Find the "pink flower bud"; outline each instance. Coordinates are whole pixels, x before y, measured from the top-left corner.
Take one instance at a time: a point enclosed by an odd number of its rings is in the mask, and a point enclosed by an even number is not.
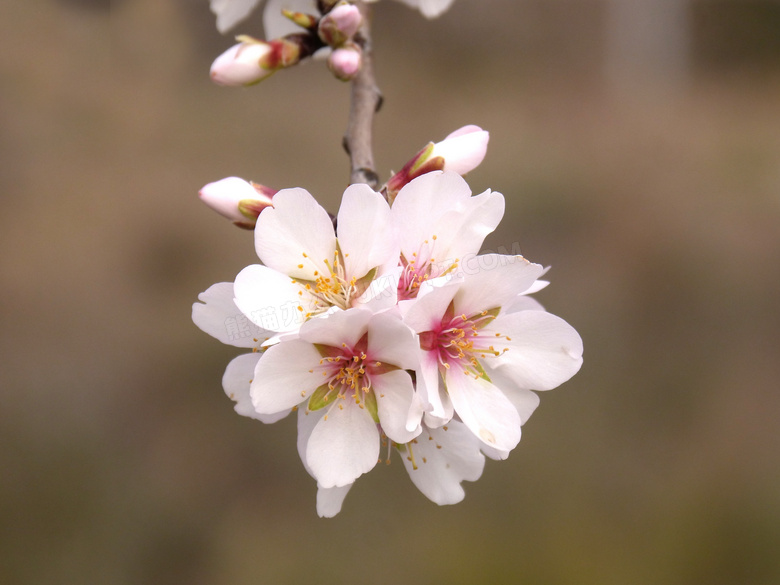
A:
[[[318,28],[318,33],[323,42],[333,47],[338,47],[342,45],[354,36],[359,29],[362,19],[359,8],[352,4],[344,3],[336,6],[321,19]]]
[[[230,177],[205,185],[199,192],[200,199],[207,205],[240,227],[252,229],[261,211],[267,207],[272,206],[272,198],[276,191],[265,186],[249,182],[237,177]]]
[[[474,125],[469,125],[461,128],[448,135],[443,141],[435,143],[430,158],[439,157],[444,158],[444,170],[451,171],[464,175],[478,166],[485,157],[489,139],[489,133]]]
[[[362,62],[362,51],[357,45],[351,44],[333,50],[328,57],[327,64],[332,73],[339,79],[343,81],[348,81],[354,78],[360,70]]]
[[[216,58],[211,67],[210,74],[213,81],[219,85],[230,86],[241,86],[256,83],[271,75],[276,69],[261,66],[261,61],[265,60],[272,52],[272,46],[266,42],[252,40],[242,42],[233,46]]]
[[[403,168],[392,176],[385,185],[384,189],[389,201],[393,200],[402,187],[414,179],[424,174],[438,170],[450,171],[463,175],[477,167],[482,161],[486,153],[489,137],[489,133],[474,125],[468,125],[457,130],[448,135],[445,139],[437,143],[430,143],[405,164]]]

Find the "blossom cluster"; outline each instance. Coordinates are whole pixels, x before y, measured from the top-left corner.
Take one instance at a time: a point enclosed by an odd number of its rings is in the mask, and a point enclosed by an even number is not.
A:
[[[259,188],[235,178],[205,186],[200,197],[234,221],[254,219],[254,245],[261,263],[248,266],[230,283],[217,283],[201,294],[191,316],[196,325],[222,342],[250,350],[229,362],[222,384],[238,413],[270,424],[296,412],[299,456],[318,486],[317,511],[320,516],[336,515],[355,480],[397,452],[414,485],[436,504],[452,504],[464,499],[463,481],[478,480],[486,458],[505,459],[521,440],[521,428],[540,402],[536,392],[555,388],[580,370],[583,344],[575,329],[528,296],[546,286],[543,267],[514,254],[478,254],[486,236],[496,228],[504,213],[504,195],[488,190],[474,196],[462,176],[481,162],[487,146],[488,132],[471,125],[422,150],[378,192],[363,183],[346,188],[335,219],[304,189],[265,190],[253,218],[246,201],[258,201]]]

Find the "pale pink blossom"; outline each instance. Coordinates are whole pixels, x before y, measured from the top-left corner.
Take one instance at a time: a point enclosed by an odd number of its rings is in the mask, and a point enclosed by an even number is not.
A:
[[[426,284],[415,302],[405,314],[403,321],[418,333],[423,356],[417,388],[428,405],[427,425],[436,426],[450,419],[454,413],[477,437],[502,458],[519,443],[524,416],[530,416],[539,399],[530,390],[550,390],[571,378],[580,368],[582,361],[582,342],[576,331],[565,321],[542,310],[523,310],[508,313],[505,308],[515,303],[518,294],[533,287],[544,269],[518,256],[488,254],[476,257],[472,266],[451,282],[437,286]]]
[[[304,463],[321,488],[345,487],[373,468],[378,460],[382,435],[399,444],[408,443],[421,432],[422,406],[415,396],[412,380],[407,370],[416,369],[418,357],[417,344],[410,330],[391,312],[377,313],[357,308],[310,320],[301,327],[298,338],[280,342],[266,350],[256,365],[250,391],[254,411],[264,415],[276,415],[294,408],[299,409],[299,434],[305,444],[301,449]]]

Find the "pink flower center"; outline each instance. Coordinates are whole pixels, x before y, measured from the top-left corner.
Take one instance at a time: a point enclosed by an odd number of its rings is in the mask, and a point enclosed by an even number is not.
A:
[[[406,300],[416,298],[420,287],[427,280],[448,274],[458,268],[459,259],[438,261],[433,257],[437,236],[433,235],[430,240],[425,240],[416,253],[412,252],[412,257],[408,260],[402,253],[399,264],[403,267],[398,286],[398,300]]]
[[[448,370],[453,367],[468,371],[480,376],[485,375],[479,360],[500,355],[509,349],[494,346],[499,339],[511,340],[510,338],[499,333],[487,332],[483,330],[498,314],[499,308],[487,310],[469,317],[464,314],[453,315],[453,308],[451,304],[442,320],[440,327],[419,334],[420,345],[423,350],[435,353],[441,369]]]

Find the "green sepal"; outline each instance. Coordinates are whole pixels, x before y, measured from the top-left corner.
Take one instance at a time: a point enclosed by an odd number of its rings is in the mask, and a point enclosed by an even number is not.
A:
[[[479,377],[492,384],[492,381],[488,375],[479,361],[476,361],[476,364],[472,364],[470,370],[475,371],[475,373],[479,374]]]
[[[376,397],[373,391],[369,391],[364,393],[363,402],[365,409],[368,411],[375,423],[379,424],[378,410],[378,406]]]
[[[323,384],[314,391],[309,400],[308,407],[309,411],[317,411],[329,404],[330,400],[328,396],[331,393],[335,391],[328,386],[328,384]]]
[[[361,296],[368,288],[375,277],[377,272],[377,267],[371,269],[368,273],[359,279],[355,283],[355,290],[354,295],[357,297]]]
[[[336,347],[322,344],[314,343],[313,345],[318,352],[322,358],[327,358],[341,356],[342,352],[341,348]]]

